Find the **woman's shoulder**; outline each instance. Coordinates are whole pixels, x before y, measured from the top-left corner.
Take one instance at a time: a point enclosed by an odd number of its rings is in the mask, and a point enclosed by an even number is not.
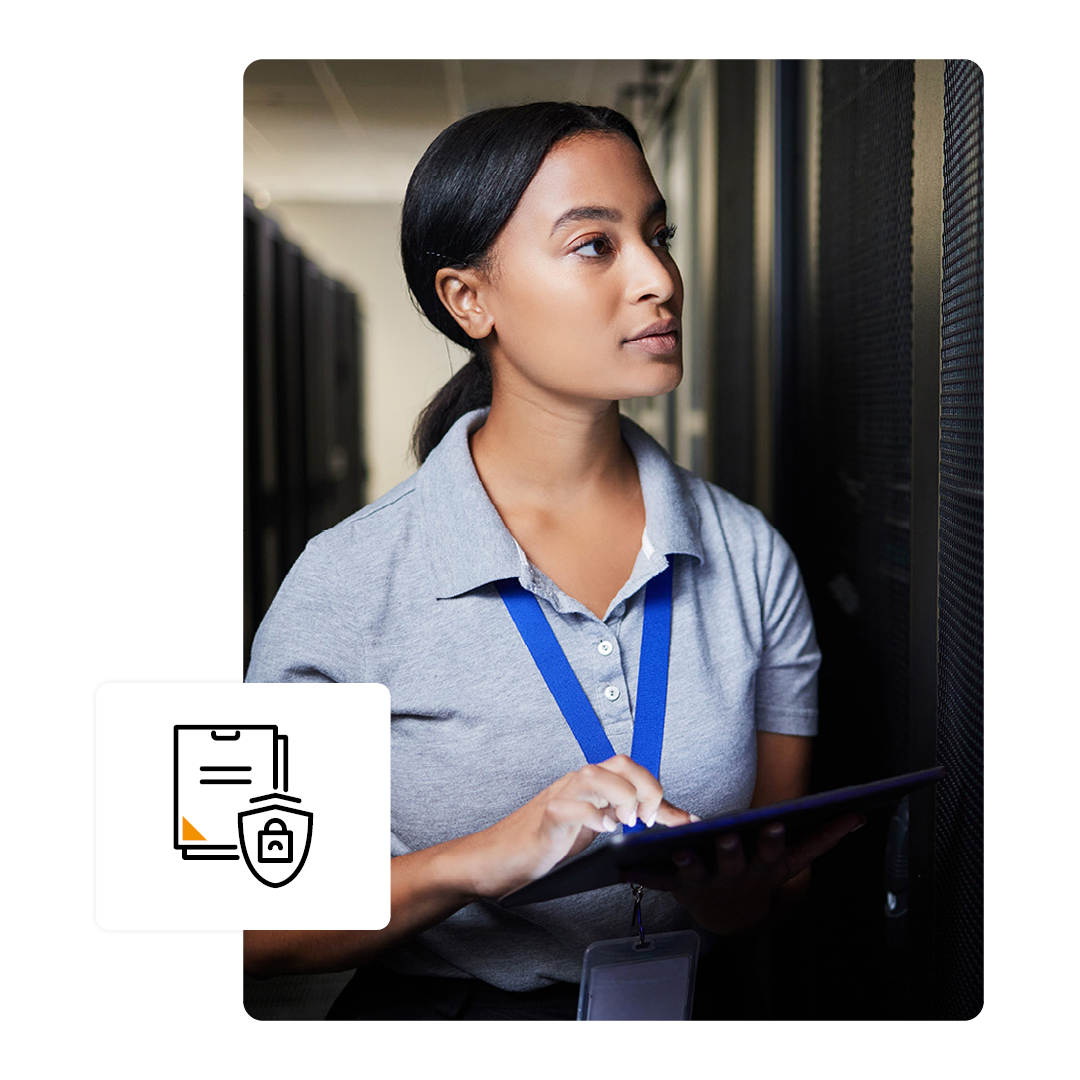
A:
[[[423,544],[416,520],[414,485],[411,477],[335,525],[313,536],[287,572],[275,598],[272,610],[294,608],[322,612],[367,607],[369,598],[392,587],[400,588],[403,578],[417,574],[423,563]]]
[[[758,539],[772,539],[778,532],[760,509],[717,484],[687,471],[688,484],[693,490],[695,501],[719,520],[725,530],[735,530]]]
[[[688,484],[693,493],[699,516],[701,541],[707,563],[721,553],[726,556],[723,561],[732,567],[737,576],[755,582],[758,590],[766,590],[769,583],[786,576],[796,565],[794,553],[784,537],[760,509],[713,482],[688,473]]]
[[[393,545],[401,541],[403,531],[408,530],[416,511],[416,474],[413,474],[379,497],[356,511],[335,525],[317,534],[309,540],[305,553],[329,559],[353,553],[359,548],[369,551],[381,545]]]
[[[668,452],[652,435],[632,421],[624,419],[624,431],[634,451],[643,482],[658,499],[666,502],[672,511],[678,504],[701,533],[703,540],[724,535],[731,541],[771,545],[778,534],[765,515],[756,507],[716,483],[706,479],[675,462]]]
[[[479,487],[468,448],[468,431],[487,410],[475,410],[459,419],[452,429],[412,474],[382,495],[309,542],[309,548],[330,555],[349,552],[359,547],[374,555],[377,549],[400,556],[410,543],[423,543],[423,533],[436,534],[447,514],[460,501],[459,496],[467,486]]]

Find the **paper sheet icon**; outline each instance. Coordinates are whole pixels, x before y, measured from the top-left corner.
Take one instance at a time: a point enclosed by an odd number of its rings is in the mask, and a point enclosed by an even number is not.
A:
[[[276,725],[240,725],[233,727],[202,725],[176,725],[174,729],[174,847],[181,850],[184,858],[219,859],[239,859],[238,846],[237,813],[248,805],[251,798],[268,792],[288,790],[288,737],[280,734]]]

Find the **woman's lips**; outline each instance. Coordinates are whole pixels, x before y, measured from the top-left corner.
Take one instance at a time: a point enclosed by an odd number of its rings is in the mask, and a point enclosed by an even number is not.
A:
[[[632,345],[654,354],[663,354],[672,352],[678,347],[679,339],[679,326],[677,320],[668,320],[651,325],[633,337],[626,340],[626,344]]]
[[[662,335],[649,335],[644,337],[633,339],[627,343],[652,353],[657,354],[664,354],[674,351],[678,344],[678,336],[676,332]]]

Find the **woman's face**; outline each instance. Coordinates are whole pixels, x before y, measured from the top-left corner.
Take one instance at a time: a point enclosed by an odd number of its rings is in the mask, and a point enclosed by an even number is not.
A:
[[[664,201],[639,150],[621,135],[582,134],[563,141],[550,151],[491,250],[491,271],[481,287],[480,301],[494,324],[486,344],[501,387],[539,390],[561,398],[611,401],[666,393],[679,384],[682,372],[681,341],[682,280],[667,245],[671,237]]]

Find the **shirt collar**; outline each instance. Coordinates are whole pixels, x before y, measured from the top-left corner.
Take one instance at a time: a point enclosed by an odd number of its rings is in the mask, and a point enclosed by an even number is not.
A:
[[[479,409],[461,416],[429,455],[415,477],[435,595],[441,598],[456,596],[501,579],[518,578],[527,589],[533,580],[527,558],[500,518],[478,478],[469,449],[469,434],[483,424],[488,409]],[[696,507],[687,486],[685,472],[673,463],[661,446],[637,425],[622,416],[622,433],[636,460],[646,508],[645,555],[684,553],[703,559]]]

